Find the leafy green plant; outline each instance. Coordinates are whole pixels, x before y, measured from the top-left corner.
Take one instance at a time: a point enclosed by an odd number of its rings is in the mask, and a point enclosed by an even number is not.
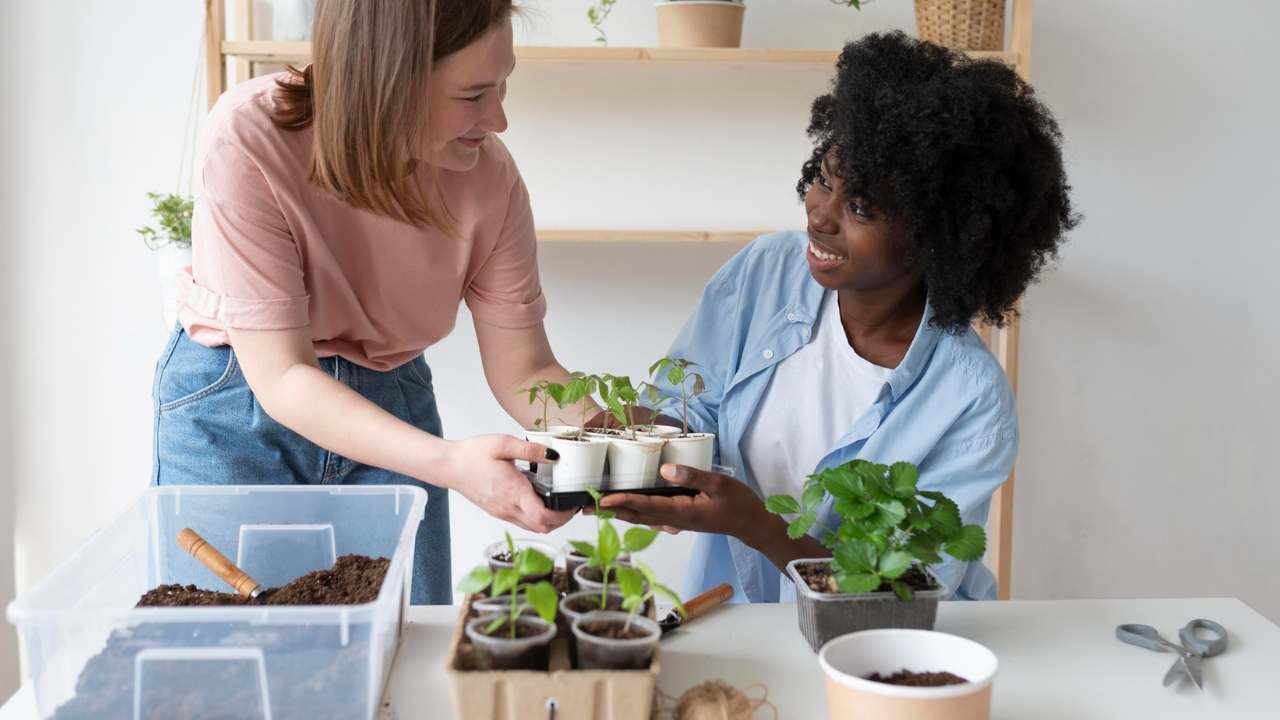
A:
[[[546,430],[548,426],[548,406],[553,399],[563,395],[563,385],[546,380],[539,380],[528,388],[522,388],[516,394],[521,395],[527,394],[529,405],[541,402],[541,417],[534,420],[534,430]]]
[[[628,613],[628,618],[623,631],[630,629],[632,621],[649,600],[660,594],[674,602],[676,610],[682,617],[686,615],[686,610],[678,595],[668,587],[658,582],[652,569],[644,561],[634,560],[633,567],[619,566],[617,576],[618,586],[624,597],[622,606]]]
[[[525,608],[532,607],[542,619],[549,623],[554,622],[558,601],[558,593],[550,582],[543,580],[531,583],[521,583],[520,578],[545,576],[553,571],[555,561],[531,546],[517,551],[510,533],[504,533],[508,549],[512,559],[512,566],[493,571],[487,564],[474,568],[457,586],[458,591],[469,594],[474,594],[488,590],[495,599],[506,593],[510,594],[509,617],[498,616],[484,628],[485,635],[491,635],[505,623],[509,628],[511,638],[516,639],[517,619]]]
[[[807,534],[816,523],[818,507],[831,495],[840,523],[835,529],[827,528],[821,542],[833,552],[832,568],[837,586],[845,593],[869,593],[888,585],[903,601],[912,599],[912,589],[901,577],[914,566],[923,574],[930,565],[942,562],[941,551],[961,561],[978,561],[986,551],[986,536],[981,526],[963,524],[958,505],[940,492],[918,490],[919,469],[911,463],[899,462],[889,466],[860,459],[808,476],[799,500],[787,495],[770,496],[765,503],[770,512],[781,515],[798,515],[788,526],[788,535],[795,540]]]
[[[682,437],[688,435],[688,404],[690,399],[699,395],[705,391],[705,382],[703,376],[692,369],[700,366],[693,362],[683,358],[675,358],[665,357],[652,364],[649,370],[651,378],[655,378],[664,373],[668,382],[680,389],[681,395],[681,405]],[[656,400],[657,393],[654,387],[649,394],[651,400]]]
[[[658,531],[649,528],[631,527],[620,537],[611,521],[617,516],[614,512],[600,509],[601,494],[595,489],[588,486],[587,491],[594,501],[596,509],[597,534],[595,544],[584,541],[570,541],[573,548],[588,561],[586,566],[600,568],[602,572],[602,585],[599,603],[600,608],[606,607],[610,577],[612,573],[619,579],[636,571],[621,562],[619,558],[623,552],[636,553],[648,548],[656,539]]]
[[[549,389],[551,396],[561,409],[575,405],[579,405],[579,415],[578,430],[575,438],[581,440],[585,427],[590,405],[595,394],[604,384],[600,377],[575,371],[571,376],[570,382]]]
[[[861,10],[864,2],[868,2],[871,0],[830,0],[833,4],[851,7],[857,10]]]
[[[151,215],[156,219],[159,229],[148,226],[139,227],[137,231],[149,249],[156,250],[168,245],[184,248],[191,246],[191,222],[194,204],[191,197],[174,194],[147,193],[147,197],[153,202]]]
[[[617,1],[618,0],[597,0],[594,4],[589,7],[587,13],[588,18],[593,28],[597,34],[595,41],[603,45],[608,45],[607,35],[602,26],[611,13]]]
[[[619,424],[630,432],[630,439],[636,439],[635,430],[639,427],[652,428],[652,416],[647,424],[636,424],[637,411],[641,394],[647,393],[652,402],[657,402],[660,397],[660,390],[645,381],[633,386],[629,376],[617,376],[606,374],[601,377],[600,392],[606,408]]]

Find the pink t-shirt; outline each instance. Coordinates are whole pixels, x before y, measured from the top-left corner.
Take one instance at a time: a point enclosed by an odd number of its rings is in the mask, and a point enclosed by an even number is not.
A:
[[[222,97],[211,111],[202,143],[203,191],[197,195],[192,223],[193,265],[180,279],[179,319],[192,339],[207,346],[228,345],[227,329],[289,329],[309,326],[318,357],[338,355],[369,369],[388,370],[411,360],[452,331],[460,301],[464,299],[477,321],[507,328],[529,327],[541,322],[547,310],[537,271],[535,233],[527,190],[506,147],[492,134],[481,148],[478,166],[467,172],[439,171],[445,199],[457,224],[458,236],[422,229],[347,205],[306,181],[313,132],[279,130],[270,121],[276,76],[266,76],[238,85]],[[414,175],[427,183],[428,173],[420,168]]]

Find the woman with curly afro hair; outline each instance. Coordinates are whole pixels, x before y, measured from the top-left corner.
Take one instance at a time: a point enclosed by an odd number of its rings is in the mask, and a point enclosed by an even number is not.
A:
[[[769,602],[795,597],[783,569],[793,559],[831,555],[814,537],[788,538],[785,520],[766,511],[761,499],[776,494],[798,495],[807,475],[860,458],[887,464],[905,460],[919,466],[919,489],[941,491],[958,504],[965,523],[985,524],[992,494],[1009,475],[1017,452],[1018,429],[1014,397],[1002,368],[970,327],[974,320],[1002,324],[1076,222],[1062,163],[1059,128],[1048,110],[1011,68],[993,61],[981,61],[893,32],[867,36],[842,50],[832,91],[814,101],[809,131],[815,146],[797,185],[807,213],[807,231],[778,233],[756,239],[716,274],[670,353],[699,364],[707,390],[690,403],[688,421],[697,430],[716,433],[718,463],[738,469],[734,477],[686,467],[663,466],[665,479],[701,491],[694,497],[609,496],[602,502],[626,521],[702,532],[693,555],[686,590],[690,595],[727,581],[740,601]],[[994,599],[995,580],[982,563],[947,559],[931,569],[953,598]],[[838,524],[828,499],[811,534]],[[678,398],[680,389],[664,385],[665,394]]]

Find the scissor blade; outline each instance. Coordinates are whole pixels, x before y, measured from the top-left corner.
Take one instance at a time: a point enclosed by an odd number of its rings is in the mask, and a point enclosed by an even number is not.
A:
[[[1184,661],[1189,676],[1198,689],[1203,690],[1202,673],[1202,660],[1201,656],[1193,654],[1184,655]]]
[[[1178,679],[1184,675],[1189,675],[1190,672],[1185,662],[1184,657],[1180,655],[1170,668],[1164,677],[1163,681],[1163,685],[1167,687],[1175,683]]]

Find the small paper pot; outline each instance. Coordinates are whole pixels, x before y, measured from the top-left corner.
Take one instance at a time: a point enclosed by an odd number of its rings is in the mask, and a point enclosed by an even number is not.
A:
[[[536,629],[537,633],[527,637],[510,638],[507,623],[495,630],[494,635],[485,635],[484,629],[496,616],[490,615],[473,619],[467,623],[465,631],[474,648],[476,665],[478,670],[547,670],[549,665],[550,645],[556,634],[556,626],[536,616],[520,616],[517,620],[517,627]]]
[[[802,634],[816,653],[830,639],[853,632],[883,628],[897,628],[931,630],[935,621],[939,600],[947,591],[930,576],[939,587],[933,590],[915,591],[912,600],[904,602],[892,592],[878,592],[855,594],[814,592],[799,573],[799,565],[829,564],[831,559],[797,559],[788,563],[786,570],[796,589],[798,623]]]
[[[635,431],[638,437],[653,437],[666,439],[681,434],[681,429],[675,427],[664,425],[655,425],[650,428],[636,428]]]
[[[612,627],[621,627],[627,624],[629,617],[627,613],[608,611],[592,611],[575,619],[571,626],[578,648],[578,661],[576,665],[579,669],[635,670],[649,668],[654,652],[661,637],[661,630],[657,623],[643,616],[630,616],[630,627],[643,633],[642,637],[627,639],[613,639],[594,635],[586,631],[587,627],[606,625]]]
[[[554,563],[559,554],[554,546],[539,540],[527,538],[517,538],[512,541],[517,551],[531,547],[538,550],[553,561],[553,570],[545,575],[524,577],[520,582],[536,582],[542,580],[550,580],[554,572]],[[508,550],[506,542],[503,540],[492,543],[485,548],[485,558],[491,570],[495,572],[501,569],[513,567],[513,563],[496,559],[495,556]]]
[[[584,436],[582,440],[565,437],[560,437],[552,439],[552,446],[559,454],[561,458],[552,466],[552,480],[553,488],[558,489],[580,487],[585,483],[597,481],[603,476],[609,441],[604,439]]]
[[[552,426],[548,431],[526,430],[526,440],[551,448],[553,439],[577,430],[569,426]],[[538,477],[548,478],[552,476],[552,464],[546,463],[530,463],[530,469],[536,473]]]
[[[663,441],[655,438],[641,438],[634,440],[615,438],[610,440],[607,453],[609,470],[609,489],[632,489],[656,486],[659,466],[664,446]]]
[[[691,433],[683,437],[665,437],[665,445],[662,452],[661,463],[683,465],[706,471],[711,470],[716,435],[708,433]]]
[[[557,616],[558,629],[567,637],[571,664],[577,666],[577,647],[576,638],[571,631],[572,622],[586,613],[601,610],[622,611],[623,595],[614,589],[609,591],[604,609],[599,606],[600,595],[599,591],[583,591],[573,592],[561,599]]]
[[[888,720],[988,720],[990,713],[992,682],[998,666],[996,656],[987,648],[973,641],[949,634],[922,630],[883,629],[858,632],[841,636],[824,645],[818,657],[825,676],[829,719],[862,717]],[[964,684],[938,687],[913,687],[886,684],[863,679],[872,674],[891,675],[904,669],[914,672],[949,672],[970,681]]]
[[[722,0],[666,0],[656,3],[660,48],[720,47],[741,47],[745,7],[740,1],[728,2]]]
[[[572,545],[566,545],[563,550],[565,561],[566,574],[568,579],[569,592],[574,592],[580,589],[578,583],[575,573],[578,567],[587,565],[588,558],[577,554]],[[624,552],[619,555],[619,561],[625,563],[629,563],[629,553]]]

